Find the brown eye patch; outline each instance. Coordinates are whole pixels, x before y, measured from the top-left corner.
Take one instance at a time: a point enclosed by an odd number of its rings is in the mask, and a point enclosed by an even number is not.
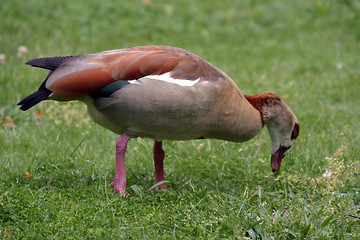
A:
[[[299,124],[296,122],[294,126],[294,128],[292,132],[291,139],[292,140],[294,140],[298,137],[299,133]]]

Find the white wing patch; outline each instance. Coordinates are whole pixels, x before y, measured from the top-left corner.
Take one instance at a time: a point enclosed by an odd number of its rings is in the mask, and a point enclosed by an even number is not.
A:
[[[196,84],[200,79],[201,78],[199,78],[195,80],[189,80],[177,79],[173,78],[170,76],[170,72],[168,72],[161,75],[149,75],[142,78],[150,78],[154,80],[157,80],[172,83],[182,86],[192,86]],[[132,81],[127,81],[131,84],[136,84],[138,83],[137,80],[130,80]]]
[[[138,84],[140,83],[136,80],[129,80],[128,82],[131,84]]]

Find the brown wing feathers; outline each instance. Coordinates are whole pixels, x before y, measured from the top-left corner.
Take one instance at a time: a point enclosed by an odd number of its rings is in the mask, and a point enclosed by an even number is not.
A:
[[[19,103],[21,109],[26,110],[41,101],[48,98],[51,93],[64,95],[89,94],[93,93],[118,80],[135,80],[150,75],[159,75],[170,72],[172,77],[179,79],[194,80],[201,78],[208,80],[215,74],[221,74],[221,71],[217,71],[212,65],[195,55],[183,49],[165,46],[146,46],[116,50],[112,50],[98,53],[85,55],[47,58],[41,58],[30,60],[26,64],[55,71],[55,73],[49,76],[45,80],[37,92],[32,94]]]
[[[108,67],[107,72],[111,72],[112,77],[117,80],[133,80],[141,78],[148,75],[159,75],[168,72],[172,71],[178,64],[181,59],[177,56],[171,55],[165,52],[159,52],[161,53],[153,52],[136,52],[132,53],[129,53],[116,59],[112,62],[108,63]]]
[[[203,71],[199,71],[199,61],[202,60],[195,55],[182,49],[169,47],[147,46],[137,48],[125,49],[123,53],[119,53],[118,57],[109,59],[107,63],[108,67],[108,71],[111,71],[113,77],[118,80],[134,80],[149,75],[160,75],[167,72],[171,72],[173,77],[178,79],[195,80],[206,73]]]

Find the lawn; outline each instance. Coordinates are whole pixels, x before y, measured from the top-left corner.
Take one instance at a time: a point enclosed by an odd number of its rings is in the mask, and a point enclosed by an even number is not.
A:
[[[252,1],[170,1],[150,0],[122,1],[98,0],[80,1],[30,0],[0,0],[0,53],[7,57],[0,67],[0,238],[17,239],[159,239],[360,239],[360,27],[360,4],[358,0]],[[165,171],[169,191],[153,192],[152,187],[155,181],[152,157],[152,141],[148,139],[133,139],[129,142],[126,165],[129,199],[122,198],[107,186],[112,180],[115,170],[115,142],[118,136],[92,122],[87,115],[85,106],[78,102],[64,103],[44,102],[25,112],[20,111],[16,103],[39,87],[46,74],[45,70],[37,69],[24,65],[27,60],[42,56],[61,56],[82,54],[141,45],[171,45],[187,49],[208,60],[231,76],[245,94],[274,91],[284,99],[296,114],[300,124],[300,136],[285,158],[279,174],[272,174],[270,166],[270,140],[266,128],[254,139],[245,143],[235,143],[212,140],[177,142],[165,141]],[[23,56],[17,56],[19,46],[25,46],[29,51]]]

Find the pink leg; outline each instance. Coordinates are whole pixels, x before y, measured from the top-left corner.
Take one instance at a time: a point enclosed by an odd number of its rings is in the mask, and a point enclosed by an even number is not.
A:
[[[127,144],[130,139],[130,137],[125,134],[123,134],[117,139],[116,144],[116,165],[115,176],[113,181],[109,186],[113,188],[115,192],[119,192],[121,196],[125,197],[129,197],[128,193],[125,192],[126,184],[125,162],[125,153],[127,148]]]
[[[154,141],[153,153],[154,159],[155,171],[156,183],[160,182],[165,180],[164,175],[163,161],[165,154],[165,153],[162,147],[162,142]],[[158,186],[159,188],[166,190],[167,188],[166,183],[164,183]]]

